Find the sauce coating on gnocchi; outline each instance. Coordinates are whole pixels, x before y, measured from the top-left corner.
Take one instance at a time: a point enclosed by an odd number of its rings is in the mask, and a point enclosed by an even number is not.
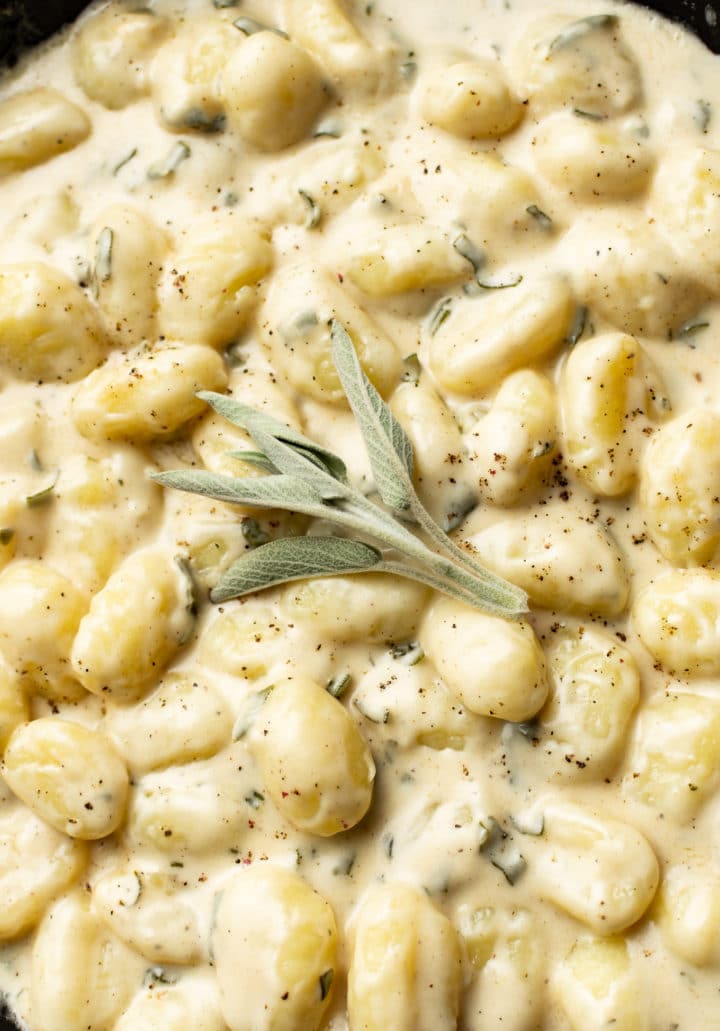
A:
[[[0,996],[24,1031],[690,1031],[720,1027],[720,359],[720,61],[680,28],[621,0],[290,0],[104,0],[0,80]],[[204,391],[224,393],[342,456],[353,489],[373,500],[377,481],[333,357],[333,319],[346,329],[363,371],[414,448],[413,485],[433,521],[482,563],[528,593],[530,611],[511,621],[392,571],[306,577],[215,604],[209,595],[231,565],[275,539],[329,536],[325,523],[300,512],[174,492],[151,477],[176,468],[260,484],[270,470],[247,433],[207,406]]]

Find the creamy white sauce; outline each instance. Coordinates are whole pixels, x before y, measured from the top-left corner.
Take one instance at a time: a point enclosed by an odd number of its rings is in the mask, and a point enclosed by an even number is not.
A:
[[[145,215],[165,238],[159,316],[148,348],[159,346],[169,273],[212,213],[240,231],[249,222],[272,246],[271,268],[250,279],[251,304],[228,379],[234,394],[296,424],[347,460],[353,480],[367,488],[372,476],[356,425],[346,407],[326,403],[319,387],[278,340],[286,315],[332,305],[331,287],[368,315],[391,344],[385,391],[418,449],[419,491],[439,521],[517,454],[518,469],[528,466],[523,426],[530,402],[498,412],[492,401],[506,376],[523,367],[546,373],[555,420],[545,468],[519,492],[510,472],[509,509],[493,503],[493,489],[457,532],[511,578],[540,523],[552,558],[519,571],[534,599],[529,620],[550,663],[562,631],[594,628],[628,649],[639,670],[640,705],[618,715],[617,748],[602,769],[551,736],[549,710],[521,726],[464,707],[426,656],[413,666],[388,646],[440,634],[438,609],[422,623],[409,595],[360,588],[331,598],[323,617],[293,585],[216,608],[205,601],[218,556],[227,562],[245,548],[237,518],[227,506],[148,486],[146,468],[220,466],[212,428],[188,418],[171,437],[133,427],[113,441],[79,423],[71,408],[86,381],[36,383],[13,367],[7,312],[0,312],[0,527],[13,530],[6,571],[24,559],[41,560],[79,588],[84,610],[126,558],[145,546],[188,559],[196,574],[199,608],[189,641],[181,643],[184,608],[173,613],[173,645],[158,665],[214,692],[199,731],[142,704],[168,672],[161,667],[130,693],[78,691],[78,700],[46,699],[24,680],[32,717],[67,720],[108,735],[131,769],[130,799],[119,830],[89,844],[87,866],[47,896],[40,933],[41,911],[0,948],[0,990],[30,1031],[55,1031],[50,1013],[60,995],[76,1020],[63,1031],[169,1027],[169,1010],[150,1023],[153,999],[176,998],[178,1028],[309,1028],[312,1023],[263,1023],[263,963],[250,979],[239,963],[236,990],[248,1005],[220,1001],[212,943],[219,896],[242,867],[294,870],[329,903],[338,925],[339,949],[326,1027],[576,1029],[603,1027],[689,1031],[716,1025],[720,1011],[720,946],[702,944],[705,912],[720,912],[720,730],[708,730],[698,804],[659,789],[654,803],[633,785],[657,740],[678,749],[676,779],[682,782],[686,743],[650,721],[665,692],[717,698],[717,672],[665,665],[642,644],[630,611],[646,585],[674,566],[716,567],[713,547],[699,560],[669,561],[653,543],[652,518],[636,484],[614,497],[568,466],[557,393],[567,413],[585,380],[567,381],[572,347],[555,343],[502,369],[485,388],[442,373],[464,328],[484,319],[501,335],[525,316],[510,312],[514,288],[541,301],[571,283],[571,311],[588,308],[578,348],[607,332],[632,331],[650,363],[632,372],[640,409],[622,415],[617,460],[633,467],[663,424],[699,408],[716,411],[720,372],[715,345],[718,287],[709,252],[720,228],[719,179],[672,172],[672,155],[720,148],[720,69],[715,58],[685,31],[634,5],[584,0],[423,3],[378,0],[351,10],[352,21],[367,44],[367,68],[345,73],[315,123],[335,132],[265,154],[242,141],[231,117],[223,134],[169,130],[145,94],[115,111],[88,97],[76,82],[68,50],[95,12],[6,77],[3,96],[49,84],[88,114],[93,131],[70,151],[0,179],[0,263],[43,262],[90,288],[87,270],[109,205],[120,202]],[[231,725],[246,720],[249,696],[291,676],[325,683],[341,672],[352,678],[342,702],[370,747],[377,770],[369,813],[351,830],[325,837],[299,831],[273,806],[247,734],[231,744]],[[464,956],[458,1017],[419,980],[414,1002],[401,1023],[388,996],[386,1024],[347,1023],[346,987],[355,920],[371,888],[398,882],[420,888],[457,931]],[[608,116],[529,87],[521,39],[542,18],[541,42],[587,16],[616,13],[618,26],[578,35],[584,46],[622,47],[641,84],[636,100]],[[521,102],[520,123],[504,135],[476,142],[431,125],[423,118],[422,92],[443,67],[469,57],[493,62]],[[448,281],[372,295],[351,281],[382,233],[406,226],[436,234]],[[633,872],[650,862],[633,833],[642,834],[658,860],[662,892],[689,868],[687,921],[649,901],[606,947],[592,891],[608,890],[618,908]],[[174,33],[189,18],[197,28],[247,15],[266,25],[287,26],[285,5],[261,1],[220,11],[200,0],[156,0],[150,8]],[[609,824],[609,853],[590,830],[578,858],[559,841],[557,806]],[[19,884],[32,856],[11,857],[3,822],[24,805],[0,779],[0,884]],[[64,952],[58,933],[65,890],[73,906],[93,905],[86,951]],[[461,289],[474,279],[451,244],[462,233],[488,255],[478,277],[487,284],[521,283],[473,301]],[[448,629],[447,653],[466,678],[495,661],[494,636],[477,653]],[[95,886],[121,868],[125,908],[146,905],[122,924]],[[620,171],[604,162],[614,140],[562,150],[572,133],[622,131]],[[418,961],[442,981],[436,927],[422,918]],[[423,404],[402,398],[400,359],[419,354]],[[621,575],[598,549],[609,535],[629,585],[629,598],[608,603]],[[271,534],[305,529],[297,517],[259,513],[260,528]],[[174,173],[159,179],[147,175],[182,139],[189,149]],[[684,239],[683,205],[696,203],[708,237]],[[704,484],[688,520],[718,520],[718,507]],[[19,672],[9,632],[0,627],[9,698]],[[330,277],[311,294],[291,279],[297,263]],[[104,465],[105,493],[92,493],[82,457]],[[512,885],[500,869],[515,849],[527,868]],[[586,947],[601,956],[584,979],[573,964]],[[71,966],[111,956],[107,978]],[[233,613],[246,628],[227,640],[215,628]],[[432,336],[428,320],[448,296],[451,314]],[[262,896],[247,923],[278,922]],[[719,607],[708,614],[711,651],[720,648]],[[710,467],[718,437],[684,466]],[[495,819],[511,837],[503,846],[484,841]],[[237,953],[247,958],[271,948],[259,934]],[[569,592],[570,602],[542,608],[546,590]],[[508,167],[476,167],[477,152],[493,154]],[[104,315],[112,351],[129,346]],[[583,590],[600,600],[579,613],[573,601]],[[577,170],[605,168],[598,190]],[[26,499],[52,484],[50,499],[28,507]],[[218,244],[205,256],[212,290]],[[630,187],[641,160],[648,162],[646,180]],[[157,964],[147,958],[152,936],[161,942]],[[321,222],[307,225],[311,201],[319,205]],[[133,899],[132,871],[140,871],[142,891]],[[687,781],[703,764],[687,758]],[[150,65],[159,37],[139,60]],[[573,38],[553,53],[575,53]],[[150,646],[139,635],[138,664]]]

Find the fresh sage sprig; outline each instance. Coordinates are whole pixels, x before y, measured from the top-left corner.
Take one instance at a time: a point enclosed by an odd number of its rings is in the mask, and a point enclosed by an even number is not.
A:
[[[283,538],[260,545],[229,567],[210,594],[213,601],[220,602],[292,580],[360,572],[387,572],[412,579],[477,608],[506,617],[515,617],[527,611],[526,593],[482,567],[442,531],[422,505],[412,484],[414,453],[408,437],[362,369],[350,337],[340,323],[333,321],[331,328],[333,361],[366,445],[378,495],[386,507],[373,502],[349,483],[345,464],[337,455],[273,418],[226,396],[206,391],[197,395],[219,414],[251,435],[257,450],[230,453],[268,474],[257,477],[236,477],[195,470],[179,470],[155,474],[153,478],[166,486],[245,506],[285,509],[332,522],[353,536],[312,536]],[[426,536],[427,544],[409,528],[410,524]]]

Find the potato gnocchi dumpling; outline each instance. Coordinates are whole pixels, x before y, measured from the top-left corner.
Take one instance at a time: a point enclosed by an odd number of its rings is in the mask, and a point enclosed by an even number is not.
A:
[[[497,62],[475,59],[438,67],[431,72],[424,84],[420,101],[421,114],[429,122],[460,138],[481,139],[503,136],[517,126],[525,113],[522,102],[509,87]]]
[[[680,861],[666,869],[653,913],[660,927],[664,939],[672,950],[682,959],[698,967],[710,965],[715,966],[720,962],[720,945],[716,931],[720,913],[720,873],[715,862],[708,856],[689,850]]]
[[[393,342],[356,302],[348,292],[324,269],[302,264],[281,271],[273,279],[261,316],[263,334],[272,359],[283,372],[293,387],[317,400],[335,404],[344,402],[345,398],[332,360],[329,321],[334,318],[341,323],[352,338],[365,373],[383,396],[387,395],[398,382],[401,372],[401,359]]]
[[[262,151],[278,151],[297,143],[308,133],[327,101],[328,96],[319,67],[306,51],[291,41],[271,31],[261,31],[254,34],[235,51],[223,69],[222,90],[230,125],[247,144]]]
[[[40,87],[24,92],[18,92],[0,103],[0,177],[37,165],[76,147],[91,134],[91,121],[83,110],[54,89]]]
[[[624,787],[627,794],[636,797],[668,818],[687,823],[720,781],[720,705],[716,699],[699,694],[675,692],[668,690],[644,705],[638,719],[634,745],[629,755]]]
[[[553,978],[553,991],[574,1031],[598,1031],[609,1026],[624,1031],[643,1031],[647,1026],[647,1009],[641,983],[625,938],[602,939],[580,938],[556,969]]]
[[[663,556],[675,566],[703,565],[712,560],[720,540],[720,497],[716,488],[720,471],[720,414],[708,409],[691,410],[660,428],[651,439],[643,456],[640,468],[640,502],[651,539]]]
[[[625,493],[634,486],[643,457],[643,438],[654,429],[653,422],[670,404],[661,382],[638,341],[626,334],[612,333],[579,342],[571,352],[561,374],[559,395],[565,454],[578,475],[594,492],[611,497]]]
[[[458,1019],[461,964],[458,936],[449,920],[424,894],[409,885],[400,882],[376,887],[363,899],[353,921],[348,993],[348,1008],[351,1025],[371,1031],[380,1031],[384,1028],[414,1028],[418,1031],[453,1031]]]
[[[212,940],[223,1016],[231,1031],[290,1031],[293,1027],[317,1031],[330,1005],[337,966],[337,932],[335,918],[330,905],[295,872],[269,864],[235,873],[219,897],[212,933]]]
[[[27,933],[38,923],[47,907],[54,899],[73,885],[82,875],[87,859],[87,851],[84,843],[72,839],[54,829],[24,806],[10,806],[5,803],[0,818],[0,886],[3,902],[0,912],[0,941],[14,940]]]
[[[545,702],[548,686],[543,652],[530,625],[524,622],[511,622],[482,612],[448,598],[436,597],[428,608],[420,630],[420,641],[426,654],[444,681],[471,712],[520,723],[535,716]]]
[[[344,89],[355,89],[368,93],[377,87],[382,68],[382,56],[364,37],[348,15],[345,6],[336,0],[286,0],[284,5],[285,23],[292,39],[314,55],[335,83]]]
[[[539,363],[551,357],[559,348],[570,329],[574,313],[572,292],[564,279],[555,276],[541,279],[526,279],[515,285],[457,305],[429,341],[430,368],[443,389],[469,396],[482,396],[504,376],[529,363]]]
[[[105,356],[106,342],[105,328],[97,310],[77,284],[49,264],[38,262],[0,265],[0,365],[23,380],[73,382],[86,375],[98,366]]]
[[[558,451],[558,425],[556,392],[550,380],[541,373],[523,369],[511,374],[503,380],[490,408],[467,432],[464,438],[469,453],[470,467],[484,499],[500,506],[515,505],[549,480]]]
[[[89,98],[111,109],[123,108],[149,91],[148,66],[154,52],[168,32],[168,21],[148,10],[123,10],[119,4],[111,4],[86,19],[80,26],[73,39],[71,59],[76,81]]]
[[[611,771],[621,756],[630,722],[640,698],[640,679],[637,665],[631,652],[610,635],[596,628],[582,626],[576,633],[560,632],[547,650],[550,691],[548,700],[539,717],[543,736],[542,747],[558,775],[565,776],[603,776]]]
[[[467,277],[469,265],[453,246],[450,236],[435,226],[411,223],[374,230],[367,238],[351,242],[347,273],[350,278],[361,290],[372,296],[389,296],[411,290],[430,288]]]
[[[720,624],[720,574],[717,570],[671,570],[661,574],[639,593],[633,604],[632,616],[635,632],[652,656],[670,672],[680,676],[711,676],[720,672],[720,651],[718,647],[718,628]]]
[[[361,820],[370,806],[375,767],[368,745],[347,710],[322,687],[309,679],[296,678],[273,687],[256,720],[250,739],[250,746],[274,805],[291,824],[306,832],[326,837],[348,830]]]
[[[566,14],[556,13],[532,22],[511,51],[509,67],[521,90],[530,96],[534,107],[546,108],[569,106],[602,117],[617,115],[635,107],[642,99],[642,80],[640,68],[623,39],[622,19],[617,14],[601,13],[573,20]]]

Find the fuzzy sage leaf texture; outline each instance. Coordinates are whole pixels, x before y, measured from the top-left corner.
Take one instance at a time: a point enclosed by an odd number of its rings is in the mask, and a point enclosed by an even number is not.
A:
[[[260,546],[250,554],[234,563],[222,577],[211,593],[212,602],[221,602],[263,589],[280,583],[320,576],[347,574],[368,571],[382,562],[382,555],[378,550],[358,541],[336,537],[307,536],[295,538],[282,538]]]
[[[333,360],[346,396],[359,425],[368,452],[377,490],[386,505],[397,512],[410,510],[415,493],[412,482],[414,458],[412,446],[406,434],[363,371],[349,335],[340,323],[333,320],[331,330]]]
[[[345,463],[334,453],[268,415],[223,395],[207,392],[197,394],[220,415],[250,434],[257,450],[228,452],[268,475],[237,477],[190,469],[153,474],[153,479],[165,486],[244,506],[285,509],[336,524],[346,536],[313,536],[285,538],[260,544],[238,561],[222,576],[210,596],[216,603],[293,580],[363,572],[386,572],[412,579],[479,609],[512,619],[528,611],[526,593],[484,568],[466,551],[458,547],[432,519],[416,494],[412,481],[414,456],[408,437],[362,369],[350,336],[339,322],[331,322],[333,360],[368,451],[377,491],[384,505],[374,503],[349,483]],[[410,519],[425,540],[407,528]],[[402,522],[393,513],[402,514]]]

